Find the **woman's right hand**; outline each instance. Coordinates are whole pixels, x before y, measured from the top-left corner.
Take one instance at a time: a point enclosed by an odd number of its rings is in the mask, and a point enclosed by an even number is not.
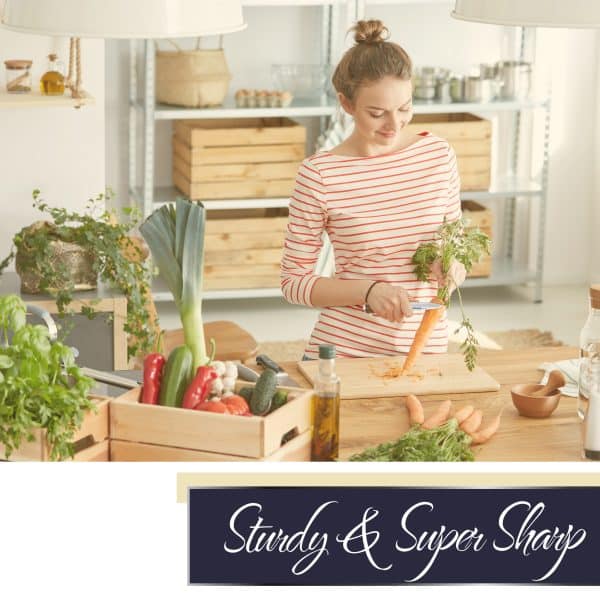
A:
[[[373,313],[390,321],[398,323],[402,322],[404,318],[411,317],[413,313],[411,308],[408,294],[404,288],[399,286],[393,286],[384,282],[379,282],[372,287],[368,296],[368,303],[369,307]]]

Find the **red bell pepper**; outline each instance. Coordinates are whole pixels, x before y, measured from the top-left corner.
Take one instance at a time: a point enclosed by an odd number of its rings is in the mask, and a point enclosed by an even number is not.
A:
[[[193,409],[208,399],[212,382],[218,375],[214,368],[209,366],[199,366],[192,381],[188,386],[185,392],[182,404],[183,408]]]
[[[158,404],[158,399],[163,370],[166,360],[162,354],[158,353],[150,353],[144,358],[143,369],[143,382],[141,402],[148,404]]]

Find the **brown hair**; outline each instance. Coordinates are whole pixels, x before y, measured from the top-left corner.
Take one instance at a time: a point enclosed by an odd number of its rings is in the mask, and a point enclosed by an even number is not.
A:
[[[404,80],[412,78],[412,61],[403,48],[397,44],[387,41],[390,32],[380,20],[369,20],[359,21],[348,31],[354,31],[354,39],[356,43],[353,47],[346,51],[336,68],[332,78],[332,82],[337,92],[341,93],[349,100],[353,100],[356,91],[361,84],[378,80],[386,76],[394,76]]]

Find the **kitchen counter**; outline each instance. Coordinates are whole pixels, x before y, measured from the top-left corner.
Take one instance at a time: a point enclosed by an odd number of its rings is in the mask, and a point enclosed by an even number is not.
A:
[[[536,369],[541,363],[561,360],[578,356],[578,348],[562,346],[505,351],[480,351],[478,364],[501,384],[499,392],[492,392],[420,396],[427,416],[444,399],[452,399],[454,411],[467,404],[472,404],[484,412],[484,423],[503,409],[500,428],[493,438],[484,445],[475,447],[476,461],[578,461],[582,459],[582,438],[581,425],[576,413],[577,398],[563,396],[557,409],[548,419],[533,419],[519,416],[512,402],[509,388],[518,383],[539,383],[542,372]],[[342,400],[340,412],[340,460],[346,459],[351,455],[368,447],[396,439],[409,428],[407,412],[402,397]],[[280,364],[292,377],[306,386],[311,387],[294,362]]]

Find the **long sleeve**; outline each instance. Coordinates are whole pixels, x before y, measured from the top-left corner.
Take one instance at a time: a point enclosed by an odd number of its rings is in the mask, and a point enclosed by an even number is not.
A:
[[[446,218],[449,223],[457,220],[462,216],[460,197],[460,179],[455,152],[453,148],[449,144],[448,149],[448,166],[449,170],[448,193],[448,198],[446,214]]]
[[[323,244],[322,236],[327,219],[324,189],[321,176],[317,168],[311,164],[309,159],[305,159],[299,168],[294,189],[289,206],[289,217],[281,264],[281,290],[286,300],[291,303],[312,306],[311,299],[312,288],[319,277],[313,272]]]

